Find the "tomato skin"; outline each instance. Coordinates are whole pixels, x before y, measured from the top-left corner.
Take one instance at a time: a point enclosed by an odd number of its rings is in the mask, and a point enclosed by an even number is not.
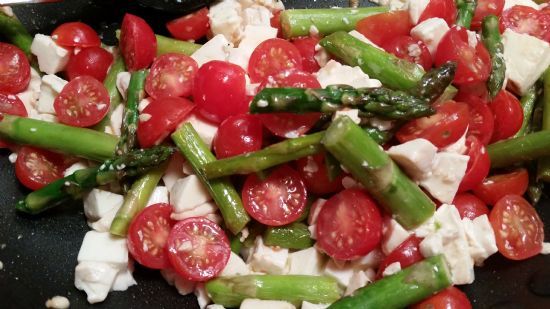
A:
[[[216,135],[213,141],[213,147],[217,158],[221,159],[260,150],[263,142],[263,130],[261,122],[256,116],[248,114],[242,114],[229,117],[220,124]]]
[[[526,192],[529,182],[529,178],[527,170],[522,168],[507,174],[503,174],[493,175],[487,178],[479,185],[473,189],[474,194],[489,205],[494,205],[503,197],[509,194],[513,194],[522,196]]]
[[[482,215],[489,215],[489,209],[485,203],[480,199],[474,195],[470,193],[458,193],[455,197],[452,203],[457,209],[460,215],[461,219],[466,218],[473,220],[478,217]]]
[[[93,77],[99,81],[103,82],[114,59],[112,54],[100,47],[89,47],[82,50],[77,54],[70,57],[66,68],[66,72],[69,80],[72,80],[79,76],[87,75]]]
[[[381,47],[388,52],[400,58],[420,65],[427,71],[431,69],[433,63],[432,56],[425,43],[420,40],[417,40],[407,35],[395,37],[393,40],[390,40]],[[411,48],[415,48],[417,55],[412,56]]]
[[[489,105],[494,115],[494,131],[491,140],[492,143],[511,137],[519,131],[523,122],[523,110],[520,101],[511,93],[505,90],[501,90]]]
[[[176,221],[172,220],[170,216],[173,210],[171,205],[163,203],[159,203],[145,208],[133,219],[128,229],[127,242],[129,251],[133,258],[140,264],[153,269],[165,269],[170,267],[170,262],[165,250],[167,239],[171,229],[175,225]]]
[[[181,40],[197,40],[201,38],[206,36],[210,28],[208,15],[209,11],[206,7],[195,12],[173,20],[167,23],[166,26],[171,35],[175,38]]]
[[[317,89],[322,87],[319,82],[315,76],[309,73],[301,71],[295,70],[285,70],[287,71],[282,71],[277,74],[273,76],[269,76],[258,88],[258,92],[266,88],[283,88],[287,87],[292,88],[312,88]]]
[[[459,187],[458,192],[464,192],[473,189],[482,183],[489,173],[490,169],[490,160],[489,155],[484,145],[474,136],[469,136],[466,140],[466,145],[468,149],[467,154],[470,158],[467,165],[467,169]]]
[[[505,2],[504,0],[478,0],[473,19],[471,25],[472,30],[477,30],[481,29],[481,25],[483,18],[487,16],[487,15],[491,15],[500,16],[503,10]]]
[[[544,226],[534,207],[531,206],[525,199],[518,195],[506,195],[499,200],[495,205],[490,214],[489,219],[495,232],[495,236],[497,247],[500,253],[507,258],[513,260],[521,260],[529,258],[540,253],[542,249],[542,244],[544,240]]]
[[[0,42],[0,92],[11,94],[15,94],[25,90],[30,82],[30,65],[26,56],[22,50],[15,46],[10,44]]]
[[[550,43],[550,14],[546,12],[537,10],[528,6],[516,5],[503,11],[500,20],[500,29],[502,33],[507,28],[519,33],[528,34]]]
[[[227,118],[231,116],[246,113],[248,109],[248,102],[246,94],[246,86],[245,71],[239,66],[223,61],[212,61],[201,66],[196,75],[193,88],[193,94],[194,100],[200,114],[207,119],[216,123],[220,123]]]
[[[315,46],[320,42],[319,38],[315,37],[304,37],[300,38],[296,38],[291,42],[296,46],[300,53],[302,57],[302,67],[304,71],[310,73],[314,73],[318,71],[320,67],[315,58],[316,51],[315,50]]]
[[[412,309],[471,309],[472,306],[466,294],[455,287],[449,287],[425,300],[410,307]]]
[[[358,189],[347,189],[337,194],[332,197],[324,204],[319,213],[317,221],[316,235],[318,247],[333,258],[341,260],[351,260],[367,254],[380,244],[382,231],[382,217],[378,208],[374,200],[363,191]]]
[[[377,278],[381,278],[384,271],[391,263],[399,262],[402,269],[403,269],[411,265],[424,259],[424,258],[420,252],[419,246],[422,239],[415,236],[416,235],[412,235],[404,241],[397,247],[388,255],[382,261],[378,269]]]
[[[123,55],[127,69],[131,72],[147,68],[153,61],[156,55],[157,49],[157,41],[154,32],[144,19],[128,13],[124,16],[121,28],[120,41],[120,46],[121,54]]]
[[[80,22],[68,22],[58,26],[53,32],[52,37],[57,45],[70,48],[73,47],[85,48],[88,47],[98,47],[101,45],[101,41],[96,31],[88,25],[84,23]]]
[[[450,27],[455,23],[457,14],[457,9],[454,0],[430,0],[426,8],[420,17],[418,23],[420,23],[428,19],[432,18],[437,17],[441,18],[445,20]]]
[[[308,191],[317,195],[324,195],[337,192],[343,189],[342,183],[343,173],[332,180],[329,180],[327,168],[325,160],[327,154],[323,153],[318,153],[318,154],[300,159],[296,161],[296,166],[298,171],[302,177]]]
[[[303,135],[309,131],[319,120],[321,116],[321,113],[307,113],[303,114],[287,113],[268,113],[264,114],[258,114],[258,117],[266,128],[272,133],[277,136],[287,138],[295,138]]]
[[[18,116],[23,117],[27,117],[28,115],[27,111],[22,101],[15,95],[9,94],[5,94],[0,92],[0,114],[6,114]]]
[[[65,169],[62,156],[58,154],[50,152],[46,150],[25,146],[20,148],[15,165],[15,173],[18,180],[26,187],[32,190],[37,190],[42,188],[50,183],[63,177],[63,173]]]
[[[359,21],[356,26],[356,30],[362,34],[376,45],[381,46],[392,40],[397,36],[408,35],[413,26],[408,11],[393,11],[389,12],[381,13],[369,16]]]
[[[146,79],[145,88],[146,92],[153,98],[170,97],[186,97],[192,94],[194,79],[198,70],[198,65],[194,59],[186,55],[173,53],[169,53],[160,56],[155,59],[151,67],[150,72]]]
[[[265,41],[258,45],[250,57],[248,68],[250,78],[252,83],[262,82],[265,78],[276,74],[281,71],[295,69],[302,70],[302,55],[296,46],[289,42],[283,39],[274,38]]]
[[[494,117],[489,105],[478,97],[471,95],[463,98],[461,101],[467,103],[469,107],[470,121],[467,135],[476,137],[483,145],[488,145],[492,137],[494,130]]]
[[[183,120],[190,114],[194,107],[193,103],[186,99],[182,98],[165,97],[153,101],[142,111],[137,131],[137,136],[140,146],[144,148],[148,148],[159,144],[180,125]],[[150,115],[150,117],[143,118],[143,115]]]
[[[277,37],[281,38],[282,36],[282,28],[280,19],[280,15],[282,11],[276,11],[278,12],[274,12],[272,18],[270,19],[270,23],[271,27],[275,28],[278,30],[277,35]]]

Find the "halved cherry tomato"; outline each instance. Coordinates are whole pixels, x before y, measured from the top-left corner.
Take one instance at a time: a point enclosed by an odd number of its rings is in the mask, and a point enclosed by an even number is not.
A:
[[[365,18],[359,21],[356,26],[357,31],[359,32],[375,44],[380,46],[387,43],[395,38],[396,36],[409,35],[411,29],[413,25],[410,19],[410,15],[408,11],[402,10],[400,11],[394,11],[372,15]]]
[[[490,167],[490,160],[489,155],[484,145],[474,136],[468,136],[466,140],[466,145],[468,149],[467,154],[469,158],[465,175],[462,180],[459,187],[458,192],[464,192],[473,189],[482,183],[489,173]]]
[[[6,114],[24,117],[28,116],[25,106],[22,102],[16,95],[0,93],[0,114]]]
[[[467,103],[469,107],[470,121],[467,136],[475,136],[481,143],[485,145],[489,144],[493,134],[494,130],[494,117],[492,112],[490,108],[487,103],[483,101],[479,98],[475,96],[469,96],[460,101]]]
[[[319,195],[324,195],[337,192],[343,189],[342,183],[343,173],[331,181],[328,176],[327,166],[325,161],[326,155],[325,153],[318,153],[318,154],[300,159],[296,161],[296,166],[299,173],[300,173],[309,192]]]
[[[209,11],[206,7],[191,14],[178,18],[167,23],[166,26],[171,35],[175,38],[181,40],[197,40],[201,38],[206,36],[210,28],[208,15]]]
[[[454,98],[455,101],[457,101],[469,103],[468,99],[472,96],[476,97],[484,102],[489,102],[489,95],[486,82],[478,82],[476,83],[470,83],[461,85],[460,84],[458,88],[459,90],[457,94]]]
[[[216,135],[213,141],[213,147],[217,158],[220,159],[243,154],[259,150],[261,149],[263,138],[263,129],[260,120],[254,115],[246,114],[230,116],[220,124]]]
[[[455,287],[450,287],[425,300],[410,307],[412,309],[471,309],[472,306],[466,294]]]
[[[94,78],[89,76],[79,76],[68,83],[54,101],[54,107],[57,116],[60,122],[69,125],[79,127],[88,127],[96,124],[103,119],[109,110],[110,104],[110,97],[104,85]]]
[[[72,80],[79,76],[87,75],[93,77],[99,81],[103,82],[114,59],[112,54],[100,47],[89,47],[82,50],[77,54],[70,57],[66,68],[66,72],[69,80]]]
[[[146,21],[139,17],[131,14],[125,14],[121,27],[120,42],[120,49],[125,61],[126,66],[129,71],[134,71],[147,68],[153,61],[156,55],[157,49],[157,41],[153,31]]]
[[[66,167],[62,156],[58,154],[50,152],[46,150],[25,146],[19,149],[15,167],[15,173],[19,181],[26,187],[32,190],[37,190],[49,184],[50,183],[63,177],[63,173]]]
[[[287,165],[283,165],[271,172],[268,177],[262,180],[255,174],[250,174],[245,181],[242,192],[243,205],[247,212],[256,220],[263,224],[271,226],[279,226],[291,223],[298,219],[304,213],[307,200],[307,192],[303,181],[300,175],[294,170]]]
[[[550,14],[527,6],[520,5],[516,5],[506,10],[504,10],[500,19],[500,28],[502,33],[507,28],[516,32],[531,35],[545,41],[550,42]]]
[[[295,38],[292,42],[298,49],[302,57],[302,66],[304,71],[310,73],[314,73],[318,71],[320,67],[315,58],[316,51],[315,50],[316,45],[319,43],[319,38],[315,37],[304,37],[300,38]]]
[[[25,90],[30,82],[30,65],[26,56],[22,50],[15,46],[10,44],[0,42],[0,92],[15,94]]]
[[[390,53],[393,54],[399,58],[421,65],[426,71],[430,70],[432,66],[432,56],[425,43],[420,40],[417,40],[407,35],[398,36],[381,46],[385,50]]]
[[[505,90],[501,90],[489,105],[494,115],[494,131],[491,140],[492,143],[511,137],[519,131],[523,123],[523,110],[520,101],[511,93]]]
[[[391,263],[399,262],[402,269],[407,267],[411,265],[424,259],[424,258],[420,252],[419,246],[422,239],[415,236],[416,235],[412,235],[404,241],[397,247],[387,256],[384,259],[381,263],[378,270],[377,277],[381,278],[384,271]]]
[[[307,113],[303,114],[285,113],[268,113],[264,114],[258,114],[258,116],[264,126],[272,133],[277,136],[287,138],[295,138],[301,136],[306,133],[319,121],[321,114],[319,113]]]
[[[280,20],[280,15],[282,11],[276,11],[278,12],[274,12],[272,18],[270,19],[270,23],[271,27],[278,29],[277,36],[278,38],[282,37],[282,28]]]
[[[292,88],[321,88],[320,84],[316,77],[311,74],[302,71],[294,70],[287,70],[280,72],[273,76],[269,76],[258,88],[258,92],[265,88],[283,88],[287,87]]]
[[[494,231],[498,250],[504,256],[509,259],[516,260],[522,260],[541,253],[544,236],[543,224],[536,211],[526,200],[519,195],[506,195],[498,201],[492,210],[489,217],[491,223]]]
[[[138,140],[142,148],[148,148],[159,144],[179,126],[183,120],[187,117],[194,107],[193,103],[186,99],[182,98],[165,97],[160,99],[154,100],[142,111],[138,125],[137,134]]]
[[[529,178],[527,170],[522,168],[510,173],[493,175],[487,178],[473,190],[474,194],[481,199],[488,205],[494,205],[503,197],[509,194],[513,194],[522,196],[526,192],[529,182]]]
[[[482,215],[489,215],[489,209],[485,203],[480,199],[474,195],[470,193],[458,193],[455,197],[452,203],[457,209],[459,213],[461,218],[467,218],[472,220]]]
[[[256,83],[261,82],[269,76],[274,75],[283,70],[294,69],[302,70],[302,56],[298,48],[291,43],[283,39],[279,39],[275,38],[264,41],[255,49],[250,58],[248,68],[251,82]]]
[[[52,34],[52,38],[56,43],[57,45],[65,47],[77,47],[81,48],[90,47],[98,47],[101,45],[101,41],[97,33],[93,28],[86,24],[81,22],[69,22],[62,24],[55,29]]]
[[[149,268],[158,269],[165,269],[170,267],[170,263],[165,249],[168,236],[176,221],[172,220],[170,216],[174,208],[170,204],[160,203],[149,206],[144,209],[133,219],[128,231],[127,240],[128,249],[133,258],[139,263]]]
[[[153,98],[168,97],[186,97],[191,95],[193,88],[193,84],[196,73],[198,69],[198,65],[194,59],[186,55],[173,53],[169,53],[160,56],[155,59],[151,67],[150,72],[146,79],[145,88],[146,92]]]
[[[166,244],[169,260],[175,271],[187,280],[196,281],[206,281],[216,276],[221,272],[228,262],[231,251],[229,242],[227,237],[223,230],[215,223],[205,218],[193,217],[181,221],[175,224],[170,233]]]
[[[469,119],[469,113],[467,104],[451,101],[435,105],[436,114],[428,117],[419,118],[411,121],[404,125],[396,134],[397,139],[402,143],[418,138],[423,138],[428,140],[438,147],[444,147],[457,141],[464,133],[468,127]]]
[[[380,244],[382,231],[382,218],[379,210],[373,199],[363,191],[358,189],[347,189],[330,198],[323,206],[318,215],[316,232],[317,246],[333,258],[343,260],[350,260],[367,254]]]
[[[491,15],[500,16],[503,10],[505,1],[503,0],[478,0],[473,19],[472,18],[471,28],[475,30],[481,29],[481,24],[484,17]]]
[[[246,113],[248,109],[248,102],[246,94],[246,84],[245,71],[239,66],[223,61],[212,61],[203,65],[198,71],[194,82],[193,91],[194,101],[198,108],[198,112],[204,117],[214,122],[219,123],[231,116]]]
[[[420,17],[418,23],[420,23],[426,20],[431,18],[438,17],[444,19],[447,23],[450,26],[454,24],[456,20],[457,13],[457,9],[454,0],[430,0],[428,4],[423,12]]]

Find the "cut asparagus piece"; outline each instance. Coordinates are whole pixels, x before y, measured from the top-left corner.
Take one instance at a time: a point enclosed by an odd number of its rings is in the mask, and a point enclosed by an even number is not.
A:
[[[113,157],[118,139],[118,138],[112,135],[89,129],[69,126],[61,124],[26,118],[8,115],[2,115],[0,118],[0,138],[8,140],[18,144],[26,145],[30,145],[84,158],[101,162]]]
[[[370,193],[401,225],[408,229],[414,228],[429,219],[435,213],[435,205],[427,195],[411,180],[407,177],[376,142],[348,117],[343,116],[336,119],[327,130],[321,142],[325,147]]]
[[[457,66],[455,62],[448,62],[426,73],[421,79],[412,93],[425,100],[429,103],[433,103],[440,99],[445,100],[452,99],[456,93],[456,88],[450,86],[454,78]],[[450,92],[452,95],[448,97]]]
[[[503,52],[504,49],[501,36],[500,34],[498,17],[494,15],[487,15],[482,22],[482,41],[489,52],[491,57],[492,70],[487,82],[487,86],[491,98],[494,98],[503,87],[505,79],[505,75],[506,67]]]
[[[521,137],[512,138],[489,145],[487,148],[491,161],[491,168],[500,168],[507,167],[512,165],[537,159],[548,156],[550,156],[550,131],[538,131],[540,132],[531,133]]]
[[[220,210],[226,226],[233,234],[239,233],[246,225],[251,220],[244,208],[240,196],[228,178],[208,179],[204,171],[205,165],[211,162],[215,162],[217,160],[197,133],[191,124],[185,123],[179,130],[172,134],[172,139],[190,164],[196,174],[200,179],[208,191]]]
[[[550,130],[550,69],[547,69],[543,76],[543,84],[542,107],[542,130]],[[550,182],[550,158],[542,157],[538,162],[537,175],[537,179],[546,182]]]
[[[456,3],[458,13],[456,23],[456,25],[469,29],[474,15],[477,4],[477,0],[457,0]]]
[[[245,298],[252,298],[268,300],[283,300],[298,305],[303,301],[315,303],[331,303],[339,299],[342,293],[337,281],[333,278],[321,276],[293,275],[246,275],[248,276],[220,277],[207,282],[205,287],[213,302],[229,308],[238,307]]]
[[[156,35],[157,41],[157,56],[162,55],[168,53],[179,53],[187,55],[191,55],[197,50],[201,47],[201,45],[185,41],[178,40],[160,35]]]
[[[364,287],[354,292],[352,296],[345,297],[336,302],[329,307],[331,309],[374,308],[400,309],[416,303],[431,295],[452,285],[451,275],[447,263],[442,255],[432,257],[428,258],[402,270],[393,275],[386,277]]]
[[[291,9],[282,11],[280,17],[281,25],[285,38],[290,38],[304,36],[309,36],[311,32],[324,36],[339,31],[349,31],[354,30],[358,21],[366,17],[388,11],[387,7],[380,6],[378,7],[349,8],[312,9]]]
[[[301,223],[297,222],[286,226],[276,227],[269,227],[266,231],[264,235],[264,241],[266,245],[292,249],[305,249],[313,246],[313,240],[311,239],[311,235],[306,224]]]
[[[133,150],[137,145],[137,130],[139,117],[138,104],[144,96],[144,85],[147,74],[147,70],[141,70],[132,73],[128,89],[126,106],[125,107],[120,139],[117,145],[116,154],[121,155]]]
[[[94,129],[101,132],[105,132],[105,128],[109,126],[110,122],[111,114],[121,102],[122,98],[118,90],[116,85],[117,75],[121,72],[125,71],[125,66],[123,58],[121,56],[117,56],[113,64],[112,64],[104,81],[104,85],[109,94],[110,100],[110,107],[109,111],[105,117],[103,118],[101,122],[94,126]]]
[[[531,131],[531,121],[533,113],[537,100],[537,88],[534,84],[522,97],[520,102],[523,110],[523,120],[522,125],[520,129],[513,137],[519,137],[524,136]]]
[[[29,58],[32,56],[30,48],[32,43],[33,38],[26,29],[16,17],[9,16],[1,12],[0,13],[0,34],[4,37],[22,50]]]

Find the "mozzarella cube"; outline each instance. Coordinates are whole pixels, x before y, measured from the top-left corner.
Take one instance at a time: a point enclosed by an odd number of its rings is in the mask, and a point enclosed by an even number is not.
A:
[[[334,259],[330,259],[326,265],[324,270],[324,274],[335,279],[341,286],[347,287],[353,275],[355,270],[350,264],[339,265]]]
[[[410,236],[409,232],[402,227],[397,221],[393,219],[389,219],[384,222],[382,234],[382,240],[381,247],[384,254],[388,255],[403,242]]]
[[[287,261],[289,256],[288,249],[284,248],[277,248],[264,245],[262,237],[258,236],[255,241],[255,244],[251,251],[247,262],[253,271],[262,272],[269,274],[286,274],[288,271]]]
[[[17,96],[22,102],[24,104],[28,114],[30,115],[35,109],[37,105],[37,102],[39,98],[42,81],[42,79],[40,75],[35,69],[31,67],[31,76],[29,84],[26,90],[22,92],[17,94]]]
[[[488,219],[487,215],[483,215],[471,220],[467,218],[462,219],[469,246],[470,255],[477,266],[482,266],[485,259],[498,251],[498,250],[493,229]]]
[[[409,12],[411,20],[413,24],[417,24],[422,14],[426,8],[430,1],[428,0],[411,0],[409,4]]]
[[[211,147],[214,138],[217,132],[218,128],[215,124],[202,119],[193,114],[194,115],[189,116],[185,122],[192,124],[193,128],[197,131],[198,134],[208,147]]]
[[[134,278],[132,273],[132,269],[127,268],[126,269],[120,270],[118,274],[116,276],[112,285],[111,290],[114,291],[125,291],[130,287],[134,285],[138,285]]]
[[[40,71],[41,71],[47,74],[55,74],[64,70],[70,57],[70,53],[68,50],[58,46],[50,36],[40,34],[36,34],[31,45],[31,50],[32,54],[36,55],[38,62]]]
[[[350,35],[354,37],[367,44],[377,48],[378,49],[383,50],[383,49],[370,40],[361,33],[355,30],[353,30],[349,32]]]
[[[121,129],[123,120],[124,112],[124,104],[119,104],[112,112],[110,118],[110,126],[113,135],[120,136],[121,134]]]
[[[146,207],[148,207],[156,204],[163,203],[168,204],[169,202],[169,192],[166,186],[157,186],[153,191],[146,205]]]
[[[74,284],[77,289],[85,291],[87,295],[87,301],[92,304],[104,301],[112,287],[116,277],[120,270],[120,268],[112,264],[92,261],[85,261],[83,262],[79,262],[75,269],[75,277]]]
[[[374,249],[366,255],[357,259],[351,261],[351,265],[355,270],[359,270],[376,269],[385,257],[384,253],[379,249]]]
[[[8,157],[8,158],[10,162],[10,163],[15,164],[15,163],[17,160],[18,154],[16,153],[11,153]]]
[[[227,59],[227,61],[233,64],[240,66],[243,70],[247,71],[248,69],[248,65],[250,57],[251,54],[247,53],[249,52],[243,48],[230,48],[228,52]],[[248,95],[248,90],[247,93]]]
[[[284,5],[282,0],[240,0],[241,5],[245,8],[255,5],[259,5],[269,9],[270,11],[275,12],[280,11],[285,9]]]
[[[315,247],[311,247],[306,249],[300,250],[289,254],[288,265],[289,263],[289,274],[298,275],[304,275],[321,276],[323,273],[323,269],[325,262],[325,258]]]
[[[325,309],[329,307],[331,305],[329,304],[318,304],[312,303],[305,301],[303,301],[301,307],[301,309]]]
[[[319,214],[322,208],[326,202],[327,201],[326,199],[318,198],[312,205],[310,209],[311,214],[308,218],[308,225],[312,225],[316,224],[318,217]]]
[[[537,10],[539,9],[539,5],[535,2],[531,0],[505,0],[503,10],[506,10],[512,8],[512,7],[517,5],[526,6],[533,8]]]
[[[177,273],[172,269],[161,269],[161,274],[168,284],[175,286],[178,291],[179,295],[187,295],[194,292],[196,283],[192,281],[187,280],[183,278]]]
[[[252,299],[249,298],[244,300],[241,304],[240,309],[256,309],[260,308],[265,309],[296,309],[296,307],[290,303],[285,301],[272,300],[268,300]]]
[[[217,212],[218,208],[216,204],[212,202],[208,202],[201,204],[192,209],[181,212],[175,212],[171,214],[171,218],[174,220],[182,220],[193,217],[200,217],[207,216],[211,214],[215,214]]]
[[[419,138],[421,139],[415,139],[399,145],[393,146],[387,150],[388,155],[401,167],[406,171],[408,175],[415,179],[421,178],[424,174],[429,173],[432,168],[432,164],[437,152],[437,147],[427,140]]]
[[[394,122],[390,120],[385,120],[375,117],[371,117],[373,118],[369,118],[369,121],[370,125],[382,131],[388,131],[394,127]]]
[[[248,275],[250,272],[250,270],[246,264],[240,256],[233,252],[231,252],[229,259],[225,267],[221,272],[219,276],[237,276]]]
[[[367,88],[380,87],[381,83],[375,79],[370,79],[368,75],[363,72],[360,67],[353,67],[345,65],[331,59],[327,64],[316,73],[316,77],[323,88],[324,88],[330,85],[341,84],[348,85],[357,88]]]
[[[236,64],[240,66],[246,71],[248,68],[248,63],[251,55],[258,45],[267,40],[277,37],[277,29],[272,27],[268,24],[267,26],[263,25],[249,25],[245,27],[243,34],[242,40],[237,48],[233,48],[229,49],[228,57],[227,60],[232,63]]]
[[[50,299],[47,300],[45,304],[46,308],[59,309],[67,309],[70,307],[70,303],[68,299],[66,297],[62,296],[55,296]],[[0,7],[0,8],[4,8],[2,7]]]
[[[88,168],[88,164],[86,162],[82,161],[78,161],[67,168],[63,173],[64,177],[66,177],[73,174],[76,171]]]
[[[502,36],[502,40],[504,48],[504,56],[506,67],[506,74],[509,80],[509,84],[518,94],[523,95],[536,81],[542,74],[550,64],[550,44],[547,42],[526,34],[519,34],[510,29],[506,29]]]
[[[174,208],[174,212],[179,213],[194,209],[196,207],[211,200],[209,193],[200,180],[196,175],[191,175],[176,181],[170,191],[170,201]]]
[[[468,130],[466,130],[459,140],[454,143],[447,146],[440,151],[445,152],[460,154],[464,154],[467,150],[466,141],[466,137]]]
[[[108,233],[102,233],[94,231],[88,231],[85,236],[77,258],[78,262],[89,261],[95,262],[108,263],[116,267],[121,268],[127,267],[128,261],[128,250],[125,238],[118,238],[113,236]]]
[[[431,55],[434,56],[438,46],[440,42],[445,35],[450,29],[445,20],[441,18],[430,18],[420,23],[414,27],[411,31],[411,36],[424,42],[429,50]]]
[[[103,215],[100,219],[94,222],[90,223],[91,222],[88,223],[90,227],[94,230],[98,232],[107,233],[109,233],[110,227],[118,211],[122,205],[122,201],[119,205],[117,205],[112,209],[108,212]]]
[[[392,263],[385,268],[382,274],[383,277],[391,276],[392,275],[400,271],[401,271],[401,266],[400,262],[395,262],[393,263]]]
[[[55,99],[59,94],[68,82],[60,78],[55,75],[46,75],[42,77],[42,83],[41,83],[39,99],[37,107],[38,112],[43,113],[51,114],[55,114],[54,103]]]
[[[123,72],[119,72],[116,77],[116,86],[123,99],[126,100],[127,96],[127,92],[129,85],[131,77],[131,73],[125,71]]]
[[[546,242],[544,242],[542,247],[541,254],[546,255],[550,254],[550,243]]]
[[[243,19],[243,23],[248,26],[252,25],[265,26],[270,27],[270,20],[273,15],[269,9],[263,6],[257,5],[253,5],[244,9],[242,15]]]
[[[210,6],[209,13],[210,27],[213,34],[217,36],[221,35],[228,41],[235,43],[239,42],[242,36],[242,33],[244,22],[242,15],[242,6],[237,0],[222,0]]]
[[[314,57],[316,61],[321,68],[325,66],[330,60],[330,56],[326,50],[321,46],[318,43],[315,47],[315,53]]]
[[[113,209],[118,208],[123,204],[124,198],[122,195],[111,193],[111,192],[99,189],[93,189],[85,195],[83,200],[84,208],[84,213],[88,219],[94,221],[100,219]]]
[[[183,171],[183,165],[185,161],[184,157],[179,153],[175,153],[171,158],[168,164],[166,171],[162,177],[164,183],[167,189],[171,191],[171,189],[178,179],[184,178],[187,175]]]
[[[433,163],[432,171],[420,181],[420,185],[426,189],[434,198],[444,203],[452,203],[463,177],[464,177],[469,159],[469,156],[452,153],[441,152],[435,155]]]
[[[359,110],[357,109],[344,109],[346,110],[342,110],[336,111],[333,117],[333,120],[343,116],[348,116],[354,123],[359,124],[360,124],[361,120],[359,117]]]
[[[374,281],[375,279],[376,274],[375,273],[372,269],[368,269],[367,271],[355,271],[352,276],[347,287],[344,295],[347,296],[351,295],[354,292],[358,289],[361,288]]]
[[[200,308],[202,309],[206,308],[207,305],[211,303],[211,300],[207,293],[203,283],[201,282],[202,283],[197,283],[195,287],[194,293],[197,298],[198,303]]]
[[[228,55],[228,50],[233,47],[233,44],[228,41],[222,34],[218,34],[193,53],[191,57],[196,61],[199,67],[200,67],[206,63],[214,60],[225,61]]]

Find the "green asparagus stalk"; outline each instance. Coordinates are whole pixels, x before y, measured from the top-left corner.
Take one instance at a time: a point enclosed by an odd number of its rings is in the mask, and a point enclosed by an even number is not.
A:
[[[380,147],[376,142],[347,116],[337,118],[327,130],[321,142],[325,147],[355,177],[388,212],[392,214],[399,223],[408,229],[418,226],[432,216],[435,211],[435,205],[431,200],[413,181],[408,178]]]
[[[146,205],[151,195],[165,171],[167,166],[167,161],[142,176],[132,184],[130,189],[125,196],[124,201],[121,207],[118,211],[110,227],[110,233],[117,236],[125,237],[127,233],[130,224],[133,219]]]
[[[117,156],[128,152],[137,147],[137,130],[139,117],[138,104],[144,96],[144,85],[147,74],[147,70],[141,70],[132,73],[127,94],[127,100],[124,112],[124,116],[121,130],[121,134],[116,150]]]
[[[331,303],[340,298],[342,292],[336,280],[330,277],[298,275],[246,275],[248,276],[220,277],[207,282],[205,287],[213,302],[229,308],[238,307],[243,300],[247,298],[252,298],[270,300],[281,300],[290,302],[299,305],[302,301],[306,301],[314,303]]]
[[[125,66],[123,58],[121,56],[117,56],[113,64],[112,64],[104,81],[104,85],[109,94],[110,100],[110,107],[109,111],[105,117],[103,118],[101,122],[94,126],[94,129],[101,132],[105,132],[105,128],[110,125],[110,118],[112,113],[121,102],[122,98],[116,86],[117,76],[119,73],[125,71]]]
[[[340,164],[336,158],[331,154],[327,152],[325,152],[325,164],[327,171],[329,181],[332,181],[341,175],[342,171]],[[380,131],[374,128],[371,129],[376,130],[377,134],[379,132],[383,132],[385,131]],[[367,132],[372,138],[378,142],[371,134]],[[382,135],[378,135],[376,136],[380,136]],[[382,136],[381,139],[383,139]]]
[[[334,303],[328,308],[332,309],[373,308],[398,309],[403,308],[416,303],[431,295],[452,285],[451,275],[447,264],[442,255],[431,257],[410,266],[391,276],[386,277],[358,290],[351,296],[345,297]]]
[[[266,231],[263,238],[266,245],[292,249],[305,249],[313,246],[313,240],[311,239],[311,235],[306,224],[296,222],[286,226],[274,227],[269,227]]]
[[[531,121],[533,113],[537,100],[537,88],[534,84],[522,97],[520,102],[523,110],[523,120],[522,125],[520,129],[513,137],[520,137],[524,136],[530,132]]]
[[[0,117],[0,138],[8,140],[18,144],[30,145],[84,158],[96,161],[103,161],[113,157],[118,139],[115,136],[89,129],[74,127],[56,123],[52,123],[33,119],[8,115],[4,115]]]
[[[380,6],[378,7],[349,8],[311,9],[295,9],[285,10],[280,14],[280,19],[284,37],[289,38],[304,36],[309,36],[312,32],[324,36],[339,31],[350,31],[355,29],[357,22],[366,17],[388,11],[387,7]]]
[[[491,161],[491,168],[501,168],[510,166],[514,164],[533,160],[548,156],[550,156],[550,131],[538,131],[540,132],[531,133],[521,137],[512,138],[489,145],[487,148]]]
[[[31,55],[31,46],[33,38],[19,20],[15,17],[9,16],[1,12],[0,13],[0,34],[22,50],[30,59]]]
[[[482,41],[489,52],[491,56],[492,71],[487,82],[487,85],[491,98],[494,98],[503,87],[505,79],[505,75],[506,67],[503,54],[503,45],[500,33],[498,16],[493,15],[487,15],[482,22]]]
[[[325,132],[319,132],[309,135],[292,139],[288,139],[255,152],[210,162],[204,166],[204,173],[207,179],[212,179],[237,174],[247,174],[261,171],[274,166],[301,158],[306,156],[315,154],[323,149],[320,142]]]
[[[219,208],[227,228],[234,234],[239,233],[246,225],[250,219],[243,206],[240,196],[228,178],[222,178],[209,180],[204,172],[205,165],[211,162],[215,162],[216,159],[194,129],[190,123],[185,123],[179,130],[172,134],[172,138],[175,143],[191,165],[194,171],[200,179],[207,189]]]
[[[440,98],[445,100],[452,99],[456,93],[456,88],[450,86],[454,78],[457,66],[455,62],[448,62],[426,73],[421,79],[412,93],[425,100],[429,103],[433,103]],[[448,97],[450,92],[453,96]]]
[[[187,55],[191,55],[197,50],[201,47],[201,45],[185,41],[178,40],[160,35],[156,35],[157,41],[157,56],[169,53],[179,53]]]
[[[542,109],[543,110],[542,117],[542,130],[550,130],[550,68],[546,70],[543,76],[543,86]],[[550,157],[548,158],[541,158],[538,162],[537,179],[546,182],[550,182]]]
[[[16,209],[20,211],[32,214],[36,214],[71,200],[80,199],[84,193],[93,188],[102,185],[108,184],[126,177],[133,177],[142,174],[150,169],[155,167],[168,159],[175,152],[174,148],[161,146],[145,150],[138,150],[116,158],[106,161],[100,166],[79,170],[68,176],[53,182],[46,186],[29,194],[16,205]]]
[[[469,29],[474,15],[477,4],[477,0],[456,0],[456,4],[458,12],[456,23],[456,25]]]

